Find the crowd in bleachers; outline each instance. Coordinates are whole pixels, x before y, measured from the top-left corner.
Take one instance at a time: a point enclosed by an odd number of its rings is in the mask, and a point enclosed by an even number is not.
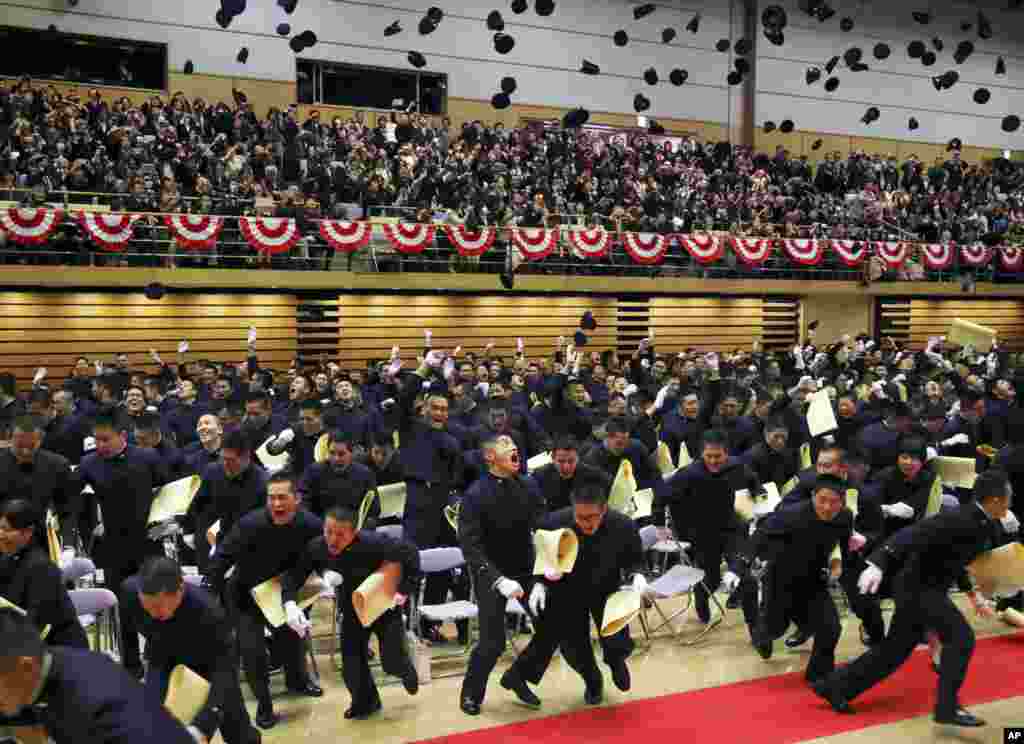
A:
[[[675,142],[638,130],[612,137],[593,129],[533,126],[507,129],[500,123],[470,122],[455,130],[448,119],[401,110],[328,119],[315,110],[303,121],[294,106],[259,116],[243,92],[236,91],[233,101],[208,102],[178,93],[133,106],[126,98],[111,100],[95,90],[65,95],[27,79],[0,89],[0,196],[19,202],[99,203],[115,211],[235,215],[264,214],[297,218],[303,233],[313,235],[303,257],[327,255],[327,244],[315,237],[315,219],[399,216],[408,221],[448,220],[471,225],[538,226],[577,222],[639,232],[676,233],[719,231],[740,235],[867,240],[915,239],[928,243],[1009,243],[1024,235],[1024,170],[1006,159],[967,164],[954,141],[946,159],[931,163],[861,152],[832,152],[816,165],[780,147],[773,154],[685,137]],[[51,241],[72,251],[77,230],[70,224]],[[152,243],[166,240],[166,235],[154,234],[139,252],[160,252]]]

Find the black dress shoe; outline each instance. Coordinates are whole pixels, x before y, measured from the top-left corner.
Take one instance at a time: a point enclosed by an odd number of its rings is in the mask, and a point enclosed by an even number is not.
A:
[[[769,639],[768,640],[756,641],[753,642],[753,646],[762,659],[769,660],[773,654],[773,641]]]
[[[835,691],[827,684],[826,679],[819,679],[810,683],[811,687],[816,694],[824,699],[828,702],[835,712],[842,713],[854,713],[848,701]]]
[[[799,628],[785,640],[784,644],[787,649],[795,649],[801,646],[805,643],[812,637],[810,633],[803,629]]]
[[[257,726],[262,729],[270,729],[278,723],[279,719],[272,708],[266,708],[258,707],[254,721]]]
[[[613,682],[618,690],[625,692],[630,690],[631,684],[631,678],[629,670],[624,659],[609,665],[612,673]]]
[[[981,727],[987,725],[985,721],[975,716],[962,708],[958,708],[953,712],[949,714],[936,714],[934,719],[937,724],[960,726],[965,727]]]
[[[468,715],[475,716],[479,715],[481,711],[480,703],[470,698],[464,698],[461,702],[460,707],[463,712]]]
[[[879,644],[884,638],[874,636],[868,632],[863,624],[861,624],[859,630],[861,642],[867,647],[873,647]]]
[[[501,677],[500,683],[503,688],[513,691],[521,702],[526,705],[535,708],[541,707],[541,700],[530,690],[525,681],[521,678],[517,672],[510,668]]]
[[[353,706],[347,709],[344,713],[344,718],[351,720],[364,720],[382,709],[382,702],[379,700],[369,706],[361,707]]]
[[[732,592],[727,599],[726,606],[727,609],[737,609],[741,606],[742,597],[740,591],[737,589]]]
[[[300,687],[288,687],[289,691],[296,694],[312,697],[322,697],[324,693],[322,689],[318,684],[311,680],[306,682],[306,684]]]
[[[588,686],[585,690],[584,697],[584,701],[586,705],[599,705],[603,700],[603,690],[601,686],[592,687]]]

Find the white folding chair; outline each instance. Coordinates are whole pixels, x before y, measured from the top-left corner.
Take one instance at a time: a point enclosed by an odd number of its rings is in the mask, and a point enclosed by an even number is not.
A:
[[[70,590],[69,595],[82,625],[95,636],[93,650],[107,653],[119,660],[121,651],[121,633],[118,610],[118,599],[112,591],[101,587]]]
[[[395,539],[403,539],[404,531],[402,525],[385,525],[383,526],[377,527],[375,531],[379,533]]]
[[[79,583],[85,579],[95,575],[96,567],[92,560],[84,557],[75,557],[66,565],[61,566],[62,574],[62,578],[65,584],[69,583],[73,584],[78,588]]]
[[[421,620],[439,623],[465,621],[476,619],[478,615],[478,607],[472,600],[456,600],[430,605],[424,603],[427,576],[447,572],[465,566],[465,560],[461,549],[456,547],[443,547],[419,551],[422,577],[417,600],[410,615],[410,621],[413,631],[421,641]],[[460,653],[435,656],[431,660],[436,660],[464,656],[469,650],[471,646],[470,634],[467,634],[466,644]],[[471,587],[471,599],[473,595]]]
[[[665,554],[678,553],[681,562],[650,582],[648,595],[644,604],[644,610],[639,617],[648,643],[653,634],[666,627],[677,637],[681,632],[671,624],[674,619],[686,613],[693,604],[693,591],[699,584],[708,592],[710,600],[719,611],[696,637],[686,642],[686,645],[693,645],[703,639],[707,634],[721,623],[726,611],[713,591],[709,590],[704,582],[705,571],[691,565],[685,551],[690,547],[689,543],[673,540],[658,542],[655,526],[647,526],[640,530],[641,543],[645,551],[651,550]],[[670,615],[666,614],[658,602],[682,597],[685,601],[681,608],[677,609]],[[658,626],[650,629],[647,614],[650,609],[654,609],[659,615],[662,621]]]

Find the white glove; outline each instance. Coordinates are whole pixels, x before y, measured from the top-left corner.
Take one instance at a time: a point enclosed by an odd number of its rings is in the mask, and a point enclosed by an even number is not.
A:
[[[740,579],[738,575],[731,571],[727,571],[722,578],[722,586],[729,592],[733,592],[740,585]]]
[[[558,571],[554,569],[546,569],[544,572],[545,579],[550,581],[555,582],[559,581],[563,576],[563,572]]]
[[[97,538],[102,538],[105,533],[104,525],[101,523],[95,527],[93,532],[93,536]]]
[[[488,395],[489,387],[489,383],[485,382],[480,382],[475,388],[480,391],[485,397]]]
[[[95,438],[90,436],[83,439],[83,451],[87,453],[93,451],[96,447],[96,443]]]
[[[863,594],[876,594],[879,588],[883,577],[883,572],[877,567],[869,563],[860,576],[858,580],[858,585],[859,591]]]
[[[295,436],[294,430],[290,428],[286,428],[278,434],[275,441],[278,445],[285,446],[293,441]]]
[[[851,552],[858,552],[864,547],[867,541],[866,537],[858,532],[854,531],[848,541],[848,550]]]
[[[829,434],[823,437],[823,441],[829,445],[835,445],[835,439],[833,435]]]
[[[255,345],[257,338],[257,332],[255,326],[250,326],[248,330],[247,341],[247,345],[251,347],[251,346]]]
[[[663,406],[666,398],[668,394],[670,387],[668,384],[659,390],[654,403],[655,410],[660,410]]]
[[[969,436],[965,433],[961,432],[945,440],[941,444],[945,447],[949,447],[957,445],[967,445],[970,441]]]
[[[875,381],[871,387],[871,393],[875,395],[878,398],[883,400],[887,398],[884,388],[883,383],[879,381]]]
[[[455,362],[453,357],[447,357],[442,367],[442,373],[445,380],[450,382],[455,373]]]
[[[384,411],[395,405],[396,401],[392,398],[389,398],[381,401],[380,406]]]
[[[432,369],[436,369],[441,368],[445,360],[445,356],[444,353],[438,350],[431,350],[424,359],[426,365]]]
[[[295,601],[285,602],[284,608],[286,615],[287,623],[296,634],[303,638],[307,635],[310,624],[305,616]]]
[[[623,391],[623,395],[627,398],[633,395],[638,391],[638,387],[634,384],[629,384]]]
[[[717,354],[713,352],[709,352],[705,357],[705,362],[708,367],[711,371],[717,371],[719,368],[719,358]]]
[[[531,612],[535,617],[544,611],[546,604],[546,587],[540,582],[534,584],[529,597],[528,604]]]
[[[399,359],[394,359],[386,370],[386,374],[392,377],[396,376],[402,367],[402,361]]]
[[[103,363],[97,360],[94,364],[95,371],[97,376],[101,376],[103,373]]]
[[[431,390],[430,389],[432,385],[432,384],[430,380],[423,380],[421,385],[421,389],[425,391]]]
[[[332,570],[326,570],[322,577],[325,585],[333,589],[342,584],[343,582],[343,578],[341,574]]]
[[[522,338],[520,337],[521,338],[517,338],[517,350],[520,355],[524,352],[524,342]]]
[[[187,340],[183,340],[178,344],[177,350],[179,354],[186,354],[189,350],[189,343]]]
[[[915,513],[914,509],[905,503],[899,502],[894,504],[882,505],[881,509],[884,515],[888,517],[893,517],[903,519],[912,519]]]
[[[650,367],[650,363],[649,359],[645,358],[641,360],[641,364],[642,368],[646,370]]]
[[[900,383],[905,381],[906,379],[906,375],[904,374],[899,374],[892,378],[892,382],[896,383]]]
[[[75,557],[75,551],[70,548],[64,548],[61,553],[59,563],[62,569],[70,565]]]
[[[795,357],[802,358],[802,346],[798,345],[797,345],[793,347],[793,352],[792,352]]]
[[[870,340],[866,342],[865,346],[865,350],[867,351],[871,351],[877,344],[874,340]]]
[[[933,447],[926,447],[926,462],[929,462],[938,456],[937,450]]]
[[[521,585],[516,581],[503,577],[501,577],[496,584],[495,587],[506,599],[516,597],[521,597],[524,593]]]
[[[428,329],[424,330],[425,345],[427,348],[431,347],[432,341],[432,331]]]
[[[47,369],[44,367],[40,367],[42,368],[37,369],[33,378],[33,385],[37,385],[41,383],[45,378],[47,374]]]
[[[209,740],[205,736],[197,727],[190,725],[187,728],[188,733],[192,736],[196,744],[208,744]]]
[[[671,530],[666,527],[657,527],[656,532],[657,542],[663,542],[668,541],[674,539]]]
[[[1000,520],[1005,531],[1012,534],[1018,532],[1020,527],[1020,522],[1013,512],[1008,510],[1006,515]]]
[[[633,575],[632,584],[632,589],[642,595],[646,594],[648,590],[648,583],[645,577],[639,573]]]

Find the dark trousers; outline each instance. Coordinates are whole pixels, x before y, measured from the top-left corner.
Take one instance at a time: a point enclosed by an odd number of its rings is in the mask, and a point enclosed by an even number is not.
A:
[[[343,679],[351,695],[353,710],[364,710],[380,704],[380,698],[369,667],[368,641],[372,632],[379,640],[382,668],[385,673],[401,677],[409,672],[412,665],[407,646],[401,612],[393,609],[385,613],[368,628],[364,627],[357,618],[350,602],[346,602],[343,608],[340,635],[340,645],[343,664]]]
[[[582,677],[587,689],[601,689],[603,679],[597,665],[591,640],[591,617],[600,628],[608,595],[602,594],[591,601],[572,592],[559,591],[557,587],[548,589],[548,605],[534,624],[534,633],[529,643],[512,665],[522,679],[536,684],[540,682],[556,650],[560,646],[566,663]],[[604,662],[611,667],[630,657],[635,646],[627,626],[613,636],[600,636]]]
[[[506,639],[506,613],[507,599],[494,588],[487,586],[477,586],[477,595],[479,634],[479,639],[471,654],[466,675],[463,682],[461,699],[470,699],[482,704],[485,696],[488,677],[505,649]],[[524,590],[524,595],[520,601],[526,602],[532,587],[532,576],[529,580],[518,579]]]
[[[427,488],[422,482],[408,481],[409,497],[403,517],[403,538],[417,546],[419,550],[458,545],[457,536],[444,515],[444,508],[448,503],[448,494],[446,489],[435,487]],[[464,571],[457,577],[451,572],[429,574],[425,579],[424,602],[429,605],[445,603],[450,590],[456,599],[469,599],[469,575]],[[460,637],[467,632],[468,626],[467,622],[458,622]]]
[[[793,586],[779,587],[769,579],[765,585],[765,597],[754,638],[755,642],[773,641],[786,633],[791,621],[814,636],[814,643],[805,676],[808,681],[822,679],[832,673],[835,667],[835,652],[841,633],[841,627],[838,612],[826,585],[808,587],[806,591]]]
[[[944,587],[906,586],[899,576],[894,586],[895,611],[885,640],[831,676],[828,684],[848,700],[852,700],[894,672],[910,655],[928,630],[934,630],[943,642],[935,714],[951,714],[958,708],[958,692],[964,680],[975,642],[974,632],[963,616],[953,603]]]
[[[119,614],[121,633],[121,656],[122,664],[127,668],[132,670],[141,669],[142,663],[136,618],[129,611]],[[123,584],[125,579],[140,572],[141,560],[131,562],[121,562],[115,565],[104,565],[104,582],[106,587],[117,595],[119,603],[125,603],[123,596]]]
[[[869,554],[868,550],[864,549],[855,554],[850,554],[842,572],[840,583],[847,597],[852,612],[861,620],[865,632],[872,640],[879,641],[885,637],[885,629],[880,600],[889,582],[883,582],[883,587],[876,595],[866,595],[860,592],[857,583],[860,575],[866,567],[864,556]]]
[[[260,609],[250,602],[241,602],[237,614],[239,648],[246,679],[261,708],[271,708],[267,647],[267,640],[265,636],[266,621]],[[304,656],[304,642],[287,624],[272,630],[271,642],[279,654],[278,659],[284,667],[288,689],[302,689],[307,684],[308,678]]]
[[[223,692],[221,703],[222,716],[219,731],[226,744],[252,744],[259,740],[259,734],[253,726],[244,704],[236,666],[231,676],[233,680]],[[151,669],[147,673],[144,687],[148,697],[162,704],[166,696],[171,668]]]

